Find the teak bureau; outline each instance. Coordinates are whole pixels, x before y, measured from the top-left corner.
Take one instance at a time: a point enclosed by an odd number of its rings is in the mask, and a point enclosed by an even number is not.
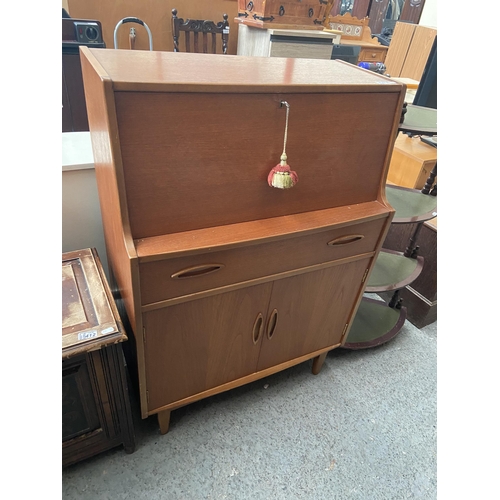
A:
[[[372,268],[394,213],[385,198],[385,180],[405,94],[405,87],[384,77],[339,61],[96,49],[80,48],[89,121],[108,258],[115,296],[134,335],[142,417],[157,414],[162,434],[168,431],[170,413],[173,409],[269,375],[313,358],[313,373],[318,373],[328,351],[344,343]],[[268,185],[268,172],[279,163],[284,144],[286,105],[290,106],[286,148],[290,168],[298,173],[298,183],[290,189],[277,189]]]

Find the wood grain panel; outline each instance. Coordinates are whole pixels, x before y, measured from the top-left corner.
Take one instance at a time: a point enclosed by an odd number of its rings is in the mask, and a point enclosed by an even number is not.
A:
[[[333,230],[323,231],[316,234],[303,236],[260,245],[209,253],[181,258],[145,263],[140,265],[142,304],[147,304],[239,282],[246,281],[299,268],[374,251],[386,220],[385,218]],[[223,266],[216,271],[205,274],[201,271],[199,275],[178,279],[171,277],[180,270],[215,264]]]
[[[279,239],[288,239],[327,229],[334,225],[339,228],[358,222],[367,221],[388,217],[388,208],[377,200],[348,207],[347,211],[342,207],[318,211],[242,223],[165,235],[135,241],[138,256],[141,263],[203,253],[240,247],[244,245],[255,245],[275,241]]]
[[[363,275],[370,265],[370,258],[359,261],[277,281],[273,285],[272,298],[267,311],[277,310],[277,320],[272,337],[264,336],[258,368],[261,370],[333,344],[340,343],[347,324],[353,312],[353,305],[361,290]]]
[[[254,328],[259,314],[266,319],[268,302],[273,283],[262,285],[165,308],[147,313],[145,317],[146,356],[149,399],[148,408],[154,409],[221,385],[255,372],[261,344],[261,338],[254,344]]]
[[[422,26],[417,26],[410,46],[403,66],[401,72],[401,77],[411,78],[415,80],[420,81],[437,33],[435,29]]]
[[[82,58],[82,68],[89,121],[97,184],[103,221],[103,227],[108,258],[108,263],[113,270],[113,275],[116,280],[122,295],[132,327],[135,332],[135,315],[133,292],[133,276],[131,260],[136,257],[133,241],[130,237],[126,201],[118,192],[124,187],[120,167],[121,161],[111,81],[106,77],[105,73],[101,75],[95,72],[90,63],[92,56],[86,51],[87,56]],[[106,132],[110,133],[113,139],[109,140]]]
[[[217,54],[209,56],[205,54],[120,50],[114,51],[101,49],[87,49],[100,66],[105,68],[116,92],[125,91],[148,92],[182,92],[238,94],[249,93],[342,93],[396,93],[402,90],[402,85],[376,73],[362,69],[343,61],[294,59],[290,58],[265,58],[234,56]],[[375,46],[370,43],[367,48]]]
[[[386,55],[385,64],[389,75],[393,77],[400,77],[403,66],[415,31],[416,25],[407,23],[397,22],[395,26],[392,38]]]
[[[139,378],[142,384],[145,379],[143,346],[141,337],[142,327],[142,319],[139,307],[140,303],[138,265],[135,247],[130,234],[126,199],[120,193],[124,192],[121,160],[112,86],[111,81],[104,70],[94,59],[87,47],[81,47],[82,71],[96,175],[102,218],[108,263],[112,277],[111,283],[113,295],[120,295],[120,309],[123,305],[125,318],[136,338]],[[141,409],[145,419],[146,393],[141,390]]]
[[[370,94],[317,95],[305,94],[272,95],[192,94],[146,93],[116,92],[117,113],[121,137],[121,146],[131,229],[135,239],[190,230],[366,202],[377,198],[380,179],[383,174],[386,154],[392,139],[389,135],[398,104],[399,94],[381,94],[375,101]],[[291,108],[287,145],[288,163],[298,174],[300,182],[291,190],[279,190],[269,187],[267,179],[270,170],[278,163],[283,147],[285,112],[279,105],[280,99],[287,99]],[[365,111],[362,117],[352,115],[352,110],[359,107]],[[190,124],[180,128],[179,122]]]
[[[437,161],[437,149],[424,143],[417,137],[411,138],[401,132],[396,141],[392,156],[388,174],[388,182],[401,186],[416,189],[422,189]]]

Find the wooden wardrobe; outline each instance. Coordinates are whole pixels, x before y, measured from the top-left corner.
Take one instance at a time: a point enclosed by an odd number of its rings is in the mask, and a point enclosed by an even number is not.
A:
[[[168,431],[171,410],[313,359],[313,373],[318,373],[327,353],[345,342],[370,273],[394,213],[385,198],[384,187],[406,88],[387,78],[340,61],[251,57],[81,48],[84,83],[109,265],[118,302],[134,335],[142,417],[157,414],[162,434]],[[286,102],[290,106],[286,148],[288,163],[300,181],[290,189],[277,189],[268,185],[268,173],[279,162],[284,144]]]

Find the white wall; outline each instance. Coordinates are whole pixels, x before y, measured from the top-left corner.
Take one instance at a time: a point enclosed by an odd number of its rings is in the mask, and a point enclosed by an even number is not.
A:
[[[105,272],[109,280],[108,267],[100,207],[98,195],[90,136],[90,132],[67,132],[62,134],[62,253],[87,248],[96,248]]]
[[[419,24],[425,26],[435,28],[437,29],[437,0],[426,0],[424,6]]]

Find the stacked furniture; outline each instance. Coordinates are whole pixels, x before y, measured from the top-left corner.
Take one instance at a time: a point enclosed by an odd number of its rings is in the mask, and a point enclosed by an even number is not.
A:
[[[404,248],[395,251],[393,241],[390,248],[384,247],[379,254],[372,274],[369,279],[365,292],[386,295],[390,293],[388,303],[369,297],[364,296],[348,338],[343,347],[350,349],[360,349],[378,346],[390,340],[400,332],[407,316],[407,309],[402,304],[401,290],[406,290],[420,275],[424,266],[424,259],[419,253],[418,239],[425,223],[435,218],[437,214],[437,162],[430,173],[423,188],[419,190],[388,184],[386,191],[387,198],[390,204],[396,211],[392,225],[412,225],[414,229],[409,234]],[[434,136],[437,132],[437,110],[430,108],[408,105],[402,122],[399,127],[401,132]],[[437,139],[429,139],[429,144],[435,140],[437,145]]]
[[[284,29],[316,29],[321,30],[324,20],[332,6],[333,0],[238,0],[238,16],[237,21],[259,28]]]
[[[328,32],[324,31],[324,24],[332,2],[314,0],[266,1],[259,0],[255,1],[239,0],[238,5],[238,16],[235,20],[238,25],[238,37],[237,54],[245,56],[284,57],[324,59],[331,59],[334,45],[340,43],[340,31],[332,30]]]
[[[331,59],[334,45],[340,43],[341,35],[339,31],[325,31],[298,29],[293,30],[289,29],[264,29],[255,27],[240,23],[238,26],[238,37],[237,54],[245,56],[276,57],[294,57],[316,59]]]
[[[358,57],[356,63],[364,62],[373,63],[384,63],[388,51],[388,47],[381,44],[376,38],[372,38],[372,35],[368,18],[359,19],[353,16],[349,13],[345,13],[344,15],[328,16],[324,24],[327,29],[335,30],[341,32],[341,46],[346,49],[349,48],[357,50]]]
[[[135,442],[122,344],[127,338],[96,250],[89,249],[63,253],[62,258],[62,465],[67,466],[122,444],[127,453],[133,453]]]
[[[437,320],[437,217],[423,223],[418,236],[418,255],[424,258],[424,266],[419,276],[399,292],[399,296],[403,301],[407,310],[407,320],[418,328],[423,328]],[[384,243],[384,248],[396,250],[405,248],[415,229],[415,225],[411,223],[406,224],[392,224]]]
[[[404,86],[387,78],[340,61],[248,57],[160,52],[83,49],[82,65],[101,210],[113,291],[123,318],[130,327],[137,373],[142,418],[157,414],[161,433],[168,432],[171,410],[311,360],[313,373],[318,373],[328,352],[344,344],[371,272],[395,212],[384,196],[386,176],[404,101]],[[285,141],[289,164],[298,176],[298,182],[288,190],[271,187],[269,179],[281,157]]]

